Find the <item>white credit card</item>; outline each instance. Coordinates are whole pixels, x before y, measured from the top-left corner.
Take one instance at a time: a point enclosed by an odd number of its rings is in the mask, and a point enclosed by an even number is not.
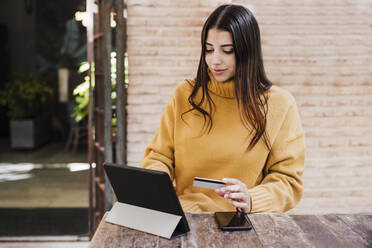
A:
[[[194,177],[194,179],[193,186],[196,187],[206,188],[213,189],[217,189],[222,187],[225,186],[225,183],[219,180],[210,179],[197,177]]]

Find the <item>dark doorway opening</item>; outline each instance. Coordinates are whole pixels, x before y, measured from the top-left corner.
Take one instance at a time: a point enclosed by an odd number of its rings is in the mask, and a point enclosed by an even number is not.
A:
[[[0,236],[57,235],[88,235],[88,181],[87,142],[77,140],[77,147],[73,150],[65,146],[74,122],[71,116],[75,102],[75,98],[72,94],[74,87],[81,83],[85,75],[77,72],[81,62],[86,60],[86,31],[81,22],[75,20],[75,12],[85,10],[85,0],[66,1],[62,0],[48,1],[39,0],[23,1],[4,0],[0,2],[0,91],[17,75],[23,74],[41,75],[50,78],[50,86],[54,89],[53,98],[50,104],[49,120],[50,128],[48,141],[32,149],[10,149],[9,106],[0,106],[0,216],[1,220],[0,229]],[[59,68],[68,68],[67,87],[60,87]],[[66,91],[63,99],[61,99],[61,89]]]

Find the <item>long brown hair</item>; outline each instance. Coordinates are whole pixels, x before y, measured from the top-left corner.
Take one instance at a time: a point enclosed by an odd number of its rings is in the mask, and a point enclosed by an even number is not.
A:
[[[204,125],[203,130],[209,133],[213,125],[212,114],[215,106],[209,94],[207,84],[210,79],[208,73],[208,67],[205,60],[206,46],[206,42],[208,31],[212,28],[227,31],[232,35],[233,45],[236,61],[236,69],[234,78],[235,92],[238,108],[243,125],[250,131],[249,135],[254,134],[246,150],[251,150],[258,142],[262,137],[266,147],[270,150],[271,146],[266,132],[267,116],[267,95],[263,93],[273,85],[266,76],[263,63],[259,28],[256,20],[252,13],[244,6],[229,4],[218,7],[213,11],[204,24],[201,35],[201,40],[202,50],[194,86],[188,100],[192,108],[184,113],[185,114],[193,110],[197,110],[203,115],[204,121]],[[196,101],[196,96],[200,88],[202,92],[200,100]],[[206,102],[207,109],[202,108],[204,102]]]

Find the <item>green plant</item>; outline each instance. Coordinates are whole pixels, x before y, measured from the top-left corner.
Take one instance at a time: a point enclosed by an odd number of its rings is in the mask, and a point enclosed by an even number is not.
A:
[[[78,85],[77,85],[73,91],[73,95],[75,96],[75,103],[74,112],[72,113],[72,117],[74,118],[76,122],[80,122],[82,120],[86,117],[88,113],[89,93],[89,76],[87,75],[85,76],[84,77],[84,81]],[[89,63],[87,62],[82,62],[79,67],[78,69],[78,73],[85,73],[88,71],[89,67]],[[92,73],[93,75],[94,70],[94,66],[93,64]],[[94,81],[93,79],[92,85],[94,88]]]
[[[50,79],[43,77],[39,75],[31,74],[17,74],[5,85],[4,89],[0,90],[0,105],[6,106],[8,109],[8,116],[12,119],[24,119],[37,117],[50,108],[53,99],[54,91]]]
[[[78,122],[82,120],[86,117],[88,113],[89,93],[89,77],[90,76],[86,75],[83,82],[76,86],[73,91],[73,95],[75,95],[75,104],[74,111],[71,116],[74,117],[75,121]],[[111,78],[112,92],[111,96],[113,105],[115,104],[116,100],[116,94],[115,90],[116,86],[116,52],[111,52]],[[89,62],[84,62],[80,64],[78,69],[78,73],[83,74],[81,73],[86,73],[89,69]],[[125,55],[125,87],[127,87],[128,77],[128,72],[127,67],[128,63]],[[94,81],[94,63],[91,71],[93,80],[92,84],[93,88],[95,84]],[[115,116],[112,120],[113,127],[117,124]]]

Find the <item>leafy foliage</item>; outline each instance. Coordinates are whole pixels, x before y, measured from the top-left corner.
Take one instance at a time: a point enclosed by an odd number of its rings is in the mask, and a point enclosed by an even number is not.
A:
[[[73,95],[75,95],[75,103],[76,103],[72,117],[74,117],[76,122],[83,120],[88,114],[89,92],[89,77],[90,76],[86,75],[83,82],[76,86],[73,91]],[[116,91],[115,93],[116,85],[116,52],[111,52],[111,78],[112,92],[111,96],[112,100],[112,104],[115,105],[116,101]],[[80,64],[78,69],[78,73],[86,73],[89,69],[89,62],[84,62]],[[125,74],[125,87],[127,87],[128,78],[127,63],[127,58],[125,58],[126,67]],[[114,117],[112,121],[114,127],[116,124],[116,118]],[[95,84],[94,81],[94,75],[92,75],[93,80],[92,84],[93,88]],[[94,74],[94,63],[92,67],[92,74]]]
[[[76,87],[73,91],[73,95],[75,95],[75,103],[74,112],[72,113],[72,117],[74,117],[76,122],[79,122],[85,118],[88,114],[89,92],[89,77],[90,76],[86,75],[83,82],[76,86]],[[89,67],[89,63],[87,62],[82,62],[78,69],[78,73],[85,73],[88,71]],[[93,73],[94,72],[94,68],[93,67],[92,72]],[[94,80],[92,86],[94,87]]]
[[[0,91],[0,105],[8,107],[8,116],[12,119],[23,119],[32,118],[36,117],[40,115],[44,112],[49,110],[53,99],[54,91],[50,79],[37,75],[33,74],[18,74],[10,81],[5,85],[5,88]]]

